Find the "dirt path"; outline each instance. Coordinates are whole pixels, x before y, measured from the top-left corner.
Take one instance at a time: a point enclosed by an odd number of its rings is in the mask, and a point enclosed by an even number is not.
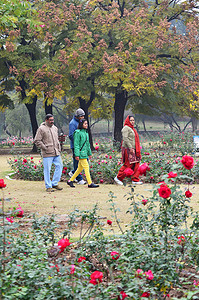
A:
[[[47,193],[45,190],[44,182],[14,180],[10,180],[5,177],[11,170],[7,160],[11,156],[4,156],[0,156],[0,178],[4,178],[7,187],[3,190],[6,198],[11,198],[11,202],[6,202],[6,209],[17,207],[19,204],[24,210],[26,215],[36,212],[42,215],[52,213],[53,211],[57,214],[62,215],[66,215],[74,210],[75,207],[81,210],[87,210],[92,209],[95,204],[97,203],[100,210],[99,214],[103,217],[110,219],[113,219],[110,209],[110,204],[106,202],[110,199],[109,192],[113,192],[116,197],[114,201],[119,209],[118,216],[124,226],[129,223],[131,219],[131,215],[126,213],[130,206],[130,201],[126,201],[132,189],[128,186],[106,185],[101,184],[99,188],[95,189],[88,189],[87,185],[83,186],[76,185],[76,188],[72,189],[64,182],[59,183],[63,187],[63,191],[56,191],[53,193]],[[135,198],[142,200],[141,194],[147,199],[151,194],[152,184],[143,184],[143,185],[135,187]],[[191,204],[194,208],[194,210],[198,210],[198,205],[199,185],[196,185],[190,188],[194,196],[191,199]],[[186,186],[182,186],[183,190]],[[38,161],[40,158],[38,155]]]

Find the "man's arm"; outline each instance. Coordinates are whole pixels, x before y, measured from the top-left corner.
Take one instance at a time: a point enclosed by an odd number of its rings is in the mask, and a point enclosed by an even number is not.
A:
[[[38,129],[35,136],[34,141],[34,142],[38,148],[45,150],[46,150],[46,146],[44,144],[42,140],[43,139],[42,134],[42,132],[40,128],[38,128]]]

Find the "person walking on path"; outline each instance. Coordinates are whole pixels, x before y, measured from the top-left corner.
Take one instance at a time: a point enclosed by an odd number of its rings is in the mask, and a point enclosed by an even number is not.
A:
[[[127,116],[127,117],[124,123],[124,126],[122,130],[122,136],[123,140],[122,145],[122,157],[123,165],[120,169],[117,175],[114,179],[117,184],[122,185],[123,185],[123,181],[126,176],[131,176],[132,183],[135,184],[142,184],[142,183],[139,179],[139,172],[138,170],[139,166],[139,162],[141,159],[141,155],[139,137],[137,132],[134,127],[134,117],[132,116]]]
[[[92,154],[90,146],[89,137],[87,130],[88,126],[88,123],[86,119],[80,119],[79,123],[78,128],[74,133],[74,152],[75,158],[78,162],[78,167],[77,169],[71,178],[67,182],[67,184],[71,187],[75,187],[73,183],[75,179],[80,173],[84,169],[89,188],[96,188],[100,186],[98,185],[97,185],[92,182],[89,170],[88,157],[91,157]]]
[[[73,135],[76,129],[78,128],[79,122],[82,118],[83,120],[85,116],[85,113],[83,109],[79,108],[78,110],[77,108],[75,115],[71,121],[70,120],[69,127],[69,131],[70,147],[72,151],[73,155],[73,170],[69,172],[69,176],[72,177],[76,170],[77,170],[79,161],[75,159],[74,150],[74,140]],[[82,176],[80,173],[75,180],[78,184],[86,184],[86,181],[84,181]]]
[[[41,149],[41,153],[43,158],[44,176],[44,179],[47,193],[48,192],[53,192],[55,188],[57,190],[62,190],[62,188],[57,184],[60,180],[62,173],[63,166],[60,154],[61,152],[61,147],[58,138],[58,129],[54,124],[54,116],[51,114],[47,114],[45,118],[45,122],[42,123],[38,129],[35,136],[34,141],[37,147]],[[51,181],[50,175],[52,164],[52,162],[55,166],[55,171],[52,179]]]

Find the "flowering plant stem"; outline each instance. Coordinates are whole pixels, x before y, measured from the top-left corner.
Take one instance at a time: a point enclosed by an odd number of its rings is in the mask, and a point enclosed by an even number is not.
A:
[[[118,208],[117,210],[115,203],[113,202],[113,198],[117,198],[112,194],[114,193],[110,192],[109,195],[111,198],[107,201],[111,203],[111,207],[110,210],[113,211],[114,215],[114,217],[119,228],[122,234],[124,234],[124,232],[121,227],[120,224],[119,220],[117,216],[117,212]]]

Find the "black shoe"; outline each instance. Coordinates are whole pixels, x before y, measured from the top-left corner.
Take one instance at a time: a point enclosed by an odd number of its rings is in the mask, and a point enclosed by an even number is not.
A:
[[[93,183],[92,182],[89,186],[88,184],[88,188],[96,188],[100,186]]]
[[[70,187],[75,188],[74,183],[73,185],[73,181],[67,181],[67,183]]]

